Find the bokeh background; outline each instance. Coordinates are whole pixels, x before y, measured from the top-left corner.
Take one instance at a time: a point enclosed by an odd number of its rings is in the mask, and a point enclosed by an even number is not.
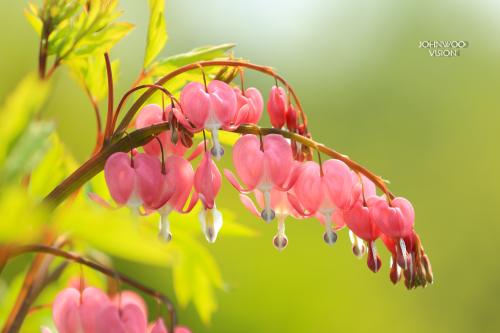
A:
[[[322,242],[322,227],[314,220],[287,223],[289,247],[279,254],[270,243],[276,229],[258,221],[242,208],[233,189],[225,183],[219,203],[236,211],[238,221],[258,231],[258,236],[251,238],[222,237],[211,247],[220,265],[227,288],[217,294],[219,307],[209,327],[202,324],[193,306],[182,310],[180,318],[197,332],[319,332],[499,332],[500,325],[500,261],[498,257],[500,226],[498,215],[500,180],[500,42],[500,3],[496,1],[353,1],[301,0],[249,1],[217,0],[211,1],[167,0],[168,43],[164,55],[186,51],[200,45],[233,42],[237,44],[236,55],[277,68],[295,87],[309,116],[310,128],[316,139],[348,155],[391,181],[393,192],[410,198],[416,209],[416,226],[432,262],[436,283],[430,287],[409,292],[401,285],[394,287],[388,279],[388,256],[384,256],[384,268],[375,275],[351,254],[347,232],[341,232],[338,244],[331,249]],[[36,67],[37,38],[21,13],[26,1],[8,0],[0,2],[0,100],[28,72]],[[79,160],[88,156],[94,142],[94,120],[90,105],[76,83],[61,71],[56,78],[56,89],[43,115],[57,120],[59,133]],[[128,87],[142,65],[148,13],[146,1],[123,0],[124,19],[136,23],[137,28],[114,49],[112,56],[121,58],[122,72],[118,90]],[[118,267],[148,284],[171,293],[170,272],[118,261]],[[466,40],[471,44],[457,58],[434,58],[418,46],[419,40]],[[267,91],[274,81],[257,75],[248,75],[247,82]]]

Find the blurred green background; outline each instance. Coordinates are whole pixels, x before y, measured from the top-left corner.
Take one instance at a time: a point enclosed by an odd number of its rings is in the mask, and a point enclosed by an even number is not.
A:
[[[500,3],[496,1],[342,1],[311,0],[247,1],[217,0],[211,1],[167,0],[167,24],[169,39],[164,55],[186,51],[200,45],[233,42],[237,44],[236,55],[277,68],[295,87],[309,116],[310,128],[316,139],[348,155],[391,181],[392,191],[411,199],[416,209],[416,226],[432,262],[436,283],[430,287],[409,292],[401,285],[394,287],[388,279],[388,255],[384,255],[384,268],[376,275],[352,255],[346,230],[341,232],[338,244],[329,249],[322,241],[322,227],[314,220],[287,223],[289,247],[279,254],[270,243],[276,229],[258,221],[242,208],[235,191],[225,182],[219,204],[237,211],[238,221],[257,230],[259,235],[253,238],[221,238],[211,247],[221,268],[228,292],[218,292],[219,307],[209,327],[203,326],[192,305],[180,313],[181,322],[190,324],[194,332],[383,332],[401,330],[408,332],[498,332],[500,328],[500,261],[497,256],[500,228],[498,215],[500,158],[498,145],[500,138]],[[0,1],[0,100],[26,73],[36,69],[38,39],[22,15],[25,1]],[[56,77],[56,87],[43,116],[56,119],[61,136],[79,160],[89,155],[94,143],[94,118],[88,101],[75,82],[62,70]],[[137,28],[113,50],[112,57],[121,59],[121,75],[117,91],[123,91],[136,76],[142,63],[148,13],[146,1],[121,1],[125,19],[136,24]],[[467,40],[470,44],[457,58],[434,58],[417,46],[420,40]],[[171,293],[169,272],[118,261],[118,267],[146,283]],[[273,80],[253,74],[246,81],[267,92]]]

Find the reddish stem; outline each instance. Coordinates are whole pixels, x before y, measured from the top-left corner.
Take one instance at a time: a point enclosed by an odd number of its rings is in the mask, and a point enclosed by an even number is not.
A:
[[[68,252],[61,249],[49,246],[35,244],[37,245],[29,245],[21,246],[9,249],[9,257],[12,258],[25,253],[34,252],[39,254],[48,254],[66,259],[84,265],[102,273],[113,279],[117,279],[124,282],[164,303],[166,306],[170,315],[171,320],[169,320],[169,331],[172,332],[175,326],[176,316],[175,310],[172,302],[168,297],[157,291],[144,285],[137,281],[119,272],[113,270],[100,264],[73,253]]]
[[[106,68],[108,88],[108,106],[106,123],[106,127],[104,133],[104,138],[105,142],[111,135],[112,133],[112,125],[114,104],[113,97],[113,84],[112,69],[111,64],[108,53],[104,54],[106,64]]]
[[[302,121],[307,129],[307,118],[303,110],[301,103],[292,87],[283,77],[278,74],[271,68],[237,60],[217,60],[215,61],[204,61],[190,64],[179,68],[160,78],[155,84],[156,85],[163,86],[165,83],[179,75],[188,71],[202,67],[224,66],[237,67],[243,67],[258,71],[271,76],[285,85],[294,99],[301,116]],[[154,89],[149,89],[139,97],[129,110],[114,133],[120,133],[124,131],[132,120],[135,114],[138,110],[154,92]]]

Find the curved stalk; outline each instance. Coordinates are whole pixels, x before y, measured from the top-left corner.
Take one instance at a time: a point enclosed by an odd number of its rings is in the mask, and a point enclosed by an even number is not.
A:
[[[276,73],[272,68],[266,66],[262,66],[242,61],[232,60],[218,60],[214,61],[203,61],[186,65],[175,70],[164,76],[155,82],[155,85],[163,85],[172,79],[181,74],[191,70],[198,69],[201,67],[226,66],[235,67],[243,67],[258,71],[271,76],[284,85],[290,93],[294,100],[300,113],[303,124],[307,127],[307,118],[303,110],[302,106],[298,97],[291,85],[281,76]],[[155,91],[155,89],[150,88],[139,97],[126,114],[116,130],[115,133],[120,133],[124,131],[132,120],[135,114],[139,109]]]
[[[9,250],[9,258],[10,258],[31,252],[48,254],[59,257],[84,265],[102,273],[111,278],[124,282],[137,289],[155,298],[165,304],[168,310],[170,318],[169,319],[169,332],[173,332],[176,322],[176,313],[173,304],[169,298],[157,291],[144,285],[137,281],[119,272],[113,270],[107,267],[73,253],[68,252],[58,248],[44,245],[34,244],[36,245],[28,245],[11,248]]]
[[[155,135],[169,129],[169,123],[165,122],[131,132],[126,136],[110,144],[90,159],[49,193],[43,201],[55,207],[70,195],[74,191],[79,188],[94,176],[103,170],[107,158],[112,154],[120,151],[125,152],[137,147],[141,146],[153,139]],[[333,158],[341,160],[348,165],[351,169],[364,175],[369,179],[374,182],[377,187],[386,194],[389,199],[395,198],[381,178],[356,162],[328,147],[304,136],[284,130],[272,128],[262,128],[255,125],[242,125],[230,132],[245,134],[252,134],[259,135],[278,134],[298,142],[311,148],[321,152]]]

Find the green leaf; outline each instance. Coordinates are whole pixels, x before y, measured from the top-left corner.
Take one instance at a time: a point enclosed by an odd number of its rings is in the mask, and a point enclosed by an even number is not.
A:
[[[164,14],[165,0],[149,0],[150,14],[148,32],[144,62],[143,68],[147,68],[153,61],[159,53],[163,48],[168,38],[166,28],[166,23]]]
[[[2,299],[2,302],[0,302],[0,326],[4,326],[6,320],[14,304],[17,299],[18,294],[21,289],[24,278],[25,271],[18,273],[10,282],[9,280],[8,288],[2,288],[2,292],[0,295],[0,299]],[[0,282],[4,282],[1,279]]]
[[[49,192],[77,167],[76,163],[68,153],[56,133],[53,133],[49,139],[49,149],[41,161],[32,171],[29,184],[28,191],[31,196],[37,199],[41,199],[46,196]]]
[[[36,203],[31,199],[23,188],[15,186],[7,188],[4,187],[0,193],[0,210],[2,214],[0,221],[0,243],[7,243],[11,242],[20,243],[24,243],[29,241],[36,240],[40,237],[40,230],[42,223],[45,223],[48,215],[43,209],[38,207]]]
[[[173,280],[175,293],[180,305],[184,307],[192,300],[196,307],[202,321],[208,324],[213,313],[217,309],[217,305],[215,297],[215,288],[222,288],[223,284],[218,266],[210,252],[196,240],[190,235],[180,230],[176,229],[175,234],[175,245],[179,247],[180,258],[177,264],[173,268]]]
[[[41,35],[43,24],[43,22],[39,15],[39,11],[37,7],[33,4],[29,3],[27,8],[25,9],[24,14],[26,18],[35,31],[38,35]]]
[[[6,102],[0,109],[0,132],[2,136],[0,143],[0,167],[3,165],[10,151],[14,145],[21,136],[30,122],[32,116],[40,110],[48,95],[50,88],[49,84],[38,79],[37,75],[31,74],[26,77],[23,80],[7,98]]]
[[[88,92],[94,101],[98,102],[104,99],[107,95],[107,85],[106,66],[104,58],[101,54],[100,56],[78,57],[67,62],[71,72],[84,90]],[[119,67],[119,59],[112,61],[111,65],[113,74],[114,81],[118,81]]]
[[[1,171],[0,180],[5,181],[16,181],[21,176],[29,172],[43,157],[49,146],[49,135],[54,131],[54,124],[51,122],[32,122],[12,149],[6,160],[5,164]]]
[[[134,25],[125,22],[111,23],[106,27],[92,34],[87,35],[79,41],[71,54],[66,59],[71,59],[75,57],[80,57],[101,54],[108,52],[113,47],[134,28]]]
[[[227,58],[227,52],[235,46],[235,44],[222,44],[215,46],[205,46],[196,48],[188,52],[168,57],[157,62],[154,66],[151,72],[152,76],[161,76],[179,67],[192,63],[196,62],[216,59],[221,58]]]
[[[80,200],[68,205],[62,206],[54,219],[54,225],[60,233],[67,233],[75,240],[111,255],[125,259],[146,264],[165,267],[171,265],[175,261],[176,253],[171,244],[165,244],[159,240],[156,233],[151,228],[143,227],[139,222],[138,217],[131,213],[125,208],[114,210],[106,209],[92,205],[84,200]]]

